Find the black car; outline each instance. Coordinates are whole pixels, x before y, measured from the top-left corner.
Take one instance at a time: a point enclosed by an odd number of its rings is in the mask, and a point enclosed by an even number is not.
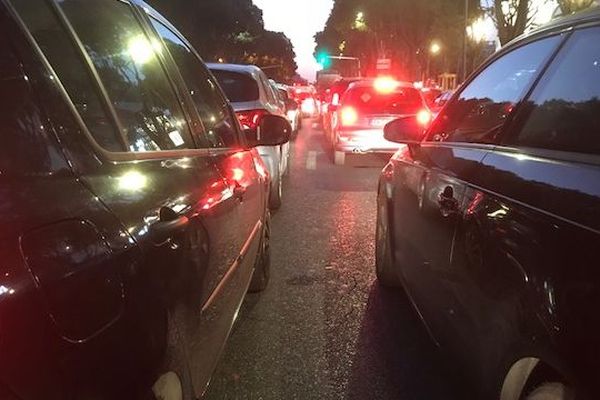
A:
[[[203,394],[247,289],[263,290],[269,278],[269,247],[268,176],[257,152],[250,147],[224,94],[188,42],[166,20],[142,2],[113,0],[4,0],[0,2],[0,278],[0,398],[4,400],[73,399],[192,399]],[[290,125],[283,117],[271,116],[263,118],[261,145],[278,145],[290,139]]]
[[[390,122],[385,129],[387,138],[404,144],[381,173],[378,197],[377,250],[377,276],[382,285],[404,287],[433,338],[453,358],[456,374],[470,377],[475,393],[472,398],[511,400],[538,399],[595,399],[600,396],[597,384],[600,374],[600,342],[596,336],[600,328],[600,264],[598,260],[600,245],[600,11],[596,10],[552,24],[513,42],[485,63],[458,91],[426,131],[411,117]]]

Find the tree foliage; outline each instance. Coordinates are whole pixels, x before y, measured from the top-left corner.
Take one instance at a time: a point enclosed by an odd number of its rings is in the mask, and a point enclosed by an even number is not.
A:
[[[403,0],[336,0],[331,14],[324,30],[315,36],[317,43],[316,54],[324,52],[335,56],[341,52],[345,55],[360,57],[364,68],[370,70],[374,68],[377,58],[391,58],[400,76],[409,79],[420,75],[428,62],[430,44],[435,41],[439,43],[443,50],[436,61],[439,69],[455,70],[459,64],[465,26],[465,0],[431,0],[425,1]],[[469,0],[469,19],[473,20],[482,13],[478,0]],[[357,20],[359,12],[365,21],[358,27]]]
[[[216,61],[221,60],[234,63],[252,63],[264,68],[270,77],[283,81],[291,80],[297,68],[293,47],[289,39],[282,33],[265,30],[261,10],[253,4],[252,0],[149,0],[149,3],[155,7],[175,24],[195,47],[206,61]]]
[[[559,6],[562,14],[565,15],[572,14],[583,10],[591,7],[597,4],[597,0],[557,0]]]

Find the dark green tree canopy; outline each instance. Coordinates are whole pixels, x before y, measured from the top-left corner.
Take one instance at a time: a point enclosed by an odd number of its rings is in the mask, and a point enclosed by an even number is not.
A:
[[[374,68],[377,58],[391,58],[397,70],[401,71],[404,78],[415,78],[427,63],[427,53],[432,42],[438,42],[443,48],[440,63],[444,65],[444,69],[455,70],[459,62],[463,39],[465,6],[465,0],[431,0],[425,1],[403,0],[335,0],[334,7],[324,30],[316,35],[317,47],[315,54],[327,53],[334,55],[341,54],[361,58],[363,68],[367,71]],[[482,11],[478,0],[469,0],[469,18],[473,20],[480,15]]]
[[[171,20],[192,43],[206,61],[212,62],[220,60],[235,63],[252,63],[264,68],[270,77],[282,81],[288,81],[292,79],[297,68],[293,46],[287,37],[282,33],[265,31],[261,10],[253,4],[252,0],[149,0],[149,3]]]

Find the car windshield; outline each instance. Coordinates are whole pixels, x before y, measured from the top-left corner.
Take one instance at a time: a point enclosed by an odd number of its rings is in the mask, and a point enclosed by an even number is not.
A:
[[[212,70],[212,71],[226,95],[231,102],[249,102],[259,100],[259,90],[257,82],[250,76],[246,74],[236,72],[220,70]]]
[[[347,91],[342,101],[344,105],[353,107],[363,114],[395,114],[416,113],[423,105],[423,101],[417,89],[411,88],[403,88],[397,89],[389,93],[382,93],[371,87],[360,87],[354,88]]]

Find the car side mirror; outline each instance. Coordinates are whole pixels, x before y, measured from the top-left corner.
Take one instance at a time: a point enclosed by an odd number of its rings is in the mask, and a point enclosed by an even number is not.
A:
[[[404,144],[419,144],[422,140],[425,129],[423,125],[417,120],[416,116],[412,116],[408,117],[405,117],[394,120],[384,126],[384,138],[389,141]]]
[[[250,131],[246,130],[246,134],[249,141],[252,146],[276,146],[284,144],[290,141],[292,129],[291,125],[286,118],[280,116],[267,114],[263,116],[256,131]]]

